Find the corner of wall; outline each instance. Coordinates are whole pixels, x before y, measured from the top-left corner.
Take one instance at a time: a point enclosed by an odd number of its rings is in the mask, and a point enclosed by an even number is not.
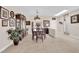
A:
[[[14,43],[12,42],[7,45],[3,47],[5,48],[0,49],[0,52],[2,52]]]

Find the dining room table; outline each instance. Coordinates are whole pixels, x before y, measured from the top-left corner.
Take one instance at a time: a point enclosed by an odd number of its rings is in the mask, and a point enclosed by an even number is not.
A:
[[[45,38],[45,33],[44,28],[33,28],[32,34],[32,38],[34,41],[34,36],[36,36],[36,42],[38,42],[38,39],[42,39],[42,43]]]

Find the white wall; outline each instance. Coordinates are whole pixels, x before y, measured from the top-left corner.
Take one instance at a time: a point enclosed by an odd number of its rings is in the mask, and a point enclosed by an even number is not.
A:
[[[59,23],[60,19],[64,24],[64,17],[63,15],[58,17],[57,18],[57,27],[56,36],[59,37],[63,37],[64,33],[64,32],[68,32],[70,37],[72,37],[76,39],[79,39],[79,23],[77,23],[71,24],[71,16],[77,14],[79,14],[79,11],[76,11],[72,12],[67,15],[65,15],[66,22],[65,23],[67,24],[65,24],[60,25]]]
[[[50,24],[49,31],[49,35],[52,35],[50,36],[55,37],[56,28],[57,28],[56,20],[52,20],[52,16],[50,19]]]
[[[2,19],[0,19],[0,52],[7,47],[9,46],[7,45],[11,45],[12,41],[8,39],[8,35],[7,30],[11,28],[13,28],[8,26],[9,27],[2,27]],[[8,23],[8,25],[9,25],[9,24]]]
[[[79,39],[79,23],[75,23],[71,24],[71,16],[77,14],[79,14],[79,11],[75,11],[75,12],[70,13],[69,18],[70,16],[70,20],[68,20],[69,23],[68,30],[71,36],[77,39]]]
[[[50,28],[52,29],[56,29],[57,28],[56,24],[56,20],[50,20]]]
[[[57,23],[56,35],[56,37],[61,37],[64,33],[64,25],[59,23],[60,22],[64,23],[63,22],[63,17],[58,17],[56,18],[57,20],[56,24]]]

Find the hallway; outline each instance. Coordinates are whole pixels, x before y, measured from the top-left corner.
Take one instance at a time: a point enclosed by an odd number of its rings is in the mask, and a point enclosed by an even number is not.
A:
[[[22,41],[23,42],[20,42],[18,46],[13,46],[15,45],[10,46],[9,48],[2,52],[5,53],[16,53],[14,52],[19,53],[50,53],[48,52],[53,53],[73,53],[77,52],[78,54],[79,50],[79,45],[78,47],[79,43],[79,40],[70,40],[66,39],[68,40],[63,39],[59,39],[53,38],[48,35],[47,36],[43,43],[42,42],[40,39],[37,44],[35,41],[32,41],[31,36],[32,35],[29,35],[25,37]]]

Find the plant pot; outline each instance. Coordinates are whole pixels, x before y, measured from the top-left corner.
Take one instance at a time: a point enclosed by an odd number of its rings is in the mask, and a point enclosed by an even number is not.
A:
[[[19,40],[18,39],[14,39],[13,41],[14,45],[18,45],[19,44]]]

